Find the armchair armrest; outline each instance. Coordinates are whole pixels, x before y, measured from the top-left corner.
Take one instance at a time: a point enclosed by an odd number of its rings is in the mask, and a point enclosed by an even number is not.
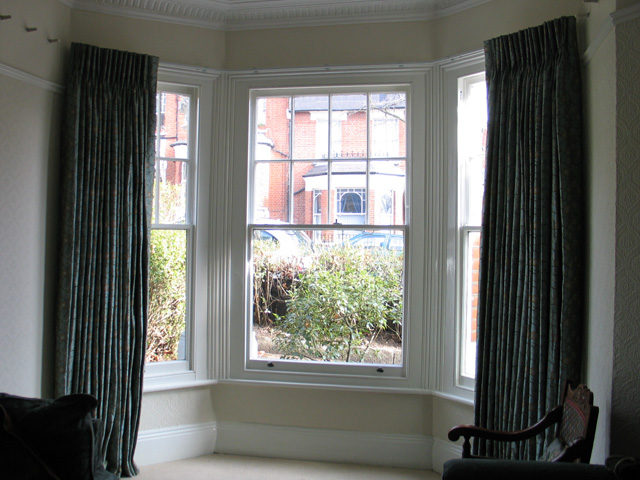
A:
[[[472,457],[470,439],[471,437],[489,440],[513,442],[529,439],[541,433],[547,428],[555,423],[559,423],[562,416],[562,406],[557,406],[549,412],[539,421],[534,425],[522,430],[510,432],[488,429],[471,425],[463,425],[457,426],[451,429],[448,434],[449,440],[456,441],[464,437],[462,458],[468,458]]]

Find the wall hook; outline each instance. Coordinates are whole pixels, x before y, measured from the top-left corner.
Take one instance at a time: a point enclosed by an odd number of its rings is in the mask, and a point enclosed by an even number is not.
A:
[[[12,18],[11,15],[0,15],[0,21],[4,20],[8,20]]]
[[[32,32],[37,31],[37,28],[35,27],[25,27],[26,32]]]
[[[56,38],[48,38],[48,42],[51,43],[58,43],[60,40]]]

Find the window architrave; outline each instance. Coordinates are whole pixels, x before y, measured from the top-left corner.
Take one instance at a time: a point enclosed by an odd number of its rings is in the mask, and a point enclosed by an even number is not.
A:
[[[447,162],[447,183],[449,187],[447,194],[447,220],[446,263],[452,267],[447,270],[445,303],[444,312],[449,321],[445,322],[443,333],[444,347],[441,353],[441,375],[438,390],[457,397],[472,401],[474,397],[475,379],[463,374],[462,359],[462,344],[465,328],[463,316],[465,312],[464,283],[464,273],[466,250],[465,237],[471,231],[479,230],[479,226],[462,225],[460,215],[461,174],[459,166],[458,143],[458,101],[460,97],[458,82],[460,78],[482,73],[485,68],[483,52],[475,52],[452,62],[443,62],[440,69],[442,117],[444,129],[443,142],[443,157]]]
[[[187,301],[186,352],[185,359],[145,364],[143,390],[148,391],[163,390],[210,380],[209,361],[210,356],[207,337],[208,327],[208,288],[209,282],[207,265],[209,260],[208,246],[209,230],[209,179],[211,168],[211,136],[208,131],[212,124],[213,97],[214,85],[218,74],[195,71],[191,68],[161,63],[158,69],[158,92],[163,90],[191,94],[194,101],[190,108],[190,136],[194,145],[190,147],[189,162],[190,173],[187,199],[186,224],[164,225],[158,224],[154,226],[169,230],[184,230],[188,232],[187,241],[187,285],[188,296]]]
[[[423,268],[413,266],[425,263],[424,248],[411,249],[411,261],[407,262],[406,303],[410,305],[405,311],[405,318],[410,319],[404,333],[404,362],[402,366],[394,365],[385,366],[372,364],[362,365],[276,361],[272,362],[249,359],[250,337],[246,332],[251,304],[246,296],[249,289],[249,275],[247,269],[233,269],[230,291],[230,304],[243,306],[229,313],[227,352],[219,361],[229,366],[221,371],[230,380],[281,383],[336,385],[363,387],[422,388],[425,368],[423,344],[425,336],[421,279]],[[234,180],[232,188],[231,245],[236,246],[230,251],[232,265],[249,265],[247,222],[250,191],[248,179],[251,138],[249,134],[250,112],[248,108],[252,94],[257,88],[264,96],[272,89],[278,93],[287,88],[287,95],[301,91],[308,94],[310,86],[317,92],[335,93],[336,87],[379,86],[406,85],[409,92],[407,110],[415,129],[422,131],[426,129],[425,101],[431,69],[420,66],[404,69],[385,67],[371,67],[363,69],[310,70],[296,73],[233,74],[229,76],[233,122],[230,126],[232,175]],[[425,140],[423,136],[412,137],[407,133],[407,145],[411,145],[407,170],[407,196],[411,196],[411,204],[423,204],[424,200]],[[406,226],[406,251],[410,251],[412,245],[424,245],[424,219],[419,217]]]

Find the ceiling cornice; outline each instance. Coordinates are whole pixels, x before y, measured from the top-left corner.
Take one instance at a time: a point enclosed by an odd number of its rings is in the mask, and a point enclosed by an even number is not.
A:
[[[59,0],[64,4],[75,9],[122,16],[162,21],[222,30],[243,30],[252,29],[382,22],[428,20],[455,13],[492,0]]]

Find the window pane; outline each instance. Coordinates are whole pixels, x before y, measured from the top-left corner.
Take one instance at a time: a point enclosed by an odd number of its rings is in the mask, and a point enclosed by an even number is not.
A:
[[[186,238],[187,232],[183,230],[152,230],[149,273],[149,308],[146,362],[156,362],[186,359],[185,349],[186,287]]]
[[[370,158],[393,158],[406,156],[406,102],[404,93],[380,93],[370,95],[370,124],[369,128],[370,142]]]
[[[290,97],[265,97],[257,99],[256,108],[257,125],[255,150],[254,155],[256,160],[277,160],[288,159],[290,156],[290,134],[291,124]]]
[[[158,94],[158,102],[159,114],[156,128],[159,129],[160,135],[159,136],[160,142],[157,156],[173,158],[187,159],[189,156],[188,152],[190,108],[190,96],[167,92],[162,92]]]
[[[165,224],[185,224],[187,221],[186,215],[187,209],[187,166],[186,162],[180,161],[168,161],[160,160],[156,162],[156,184],[154,190],[156,196],[154,206],[158,208],[158,215],[153,213],[154,223]]]
[[[327,204],[326,206],[327,176],[327,162],[296,162],[292,164],[293,170],[293,223],[303,225],[327,223],[326,218]]]
[[[328,108],[329,104],[329,97],[326,95],[322,96],[300,96],[294,98],[294,116],[293,159],[327,159],[329,147],[329,130],[328,126],[329,116]]]
[[[377,160],[371,162],[369,186],[372,198],[369,203],[369,212],[368,223],[374,225],[403,225],[405,222],[405,197],[406,175],[406,161],[401,161],[389,160],[387,161]]]
[[[367,95],[357,94],[352,95],[331,95],[331,134],[332,138],[331,147],[331,158],[366,158],[367,152]],[[333,139],[340,139],[339,143]]]
[[[461,230],[461,241],[464,254],[462,260],[462,314],[460,334],[460,349],[459,370],[462,377],[475,378],[475,372],[479,258],[480,232],[484,186],[485,153],[487,128],[487,115],[486,86],[484,73],[480,73],[458,79],[458,130],[459,206],[459,226]]]
[[[483,74],[460,78],[460,99],[458,121],[458,149],[462,181],[461,210],[461,224],[479,226],[481,222],[482,205],[484,188],[484,177],[487,122],[486,86]]]
[[[254,359],[269,358],[311,362],[349,362],[402,365],[403,282],[404,270],[404,237],[402,231],[284,229],[275,227],[274,229],[254,230],[253,235],[253,326],[250,357]],[[311,238],[321,238],[323,242],[311,242]]]
[[[461,374],[468,377],[475,377],[476,348],[477,338],[477,319],[479,266],[480,232],[478,231],[467,232],[465,250],[466,255],[464,261],[465,269],[464,276],[465,280],[464,289],[464,295],[465,303],[463,307],[464,311],[464,315],[462,333],[461,349],[462,353]]]
[[[263,162],[255,164],[254,185],[254,221],[259,224],[262,219],[271,219],[289,223],[289,201],[290,195],[289,180],[290,168],[291,164],[288,162]]]

